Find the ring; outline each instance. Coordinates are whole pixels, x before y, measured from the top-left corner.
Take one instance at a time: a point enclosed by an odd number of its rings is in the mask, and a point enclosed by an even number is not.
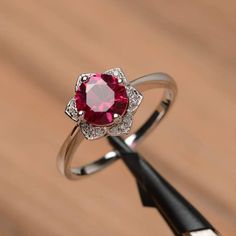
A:
[[[144,124],[133,134],[127,137],[125,141],[130,147],[135,148],[140,141],[155,128],[166,114],[175,99],[177,92],[177,87],[175,82],[169,75],[162,73],[155,73],[143,76],[130,82],[128,82],[124,73],[120,68],[114,68],[102,73],[85,73],[80,75],[77,80],[75,88],[75,94],[66,107],[65,113],[74,121],[77,123],[62,145],[58,154],[58,168],[63,175],[72,180],[97,172],[109,165],[120,157],[115,151],[111,151],[101,158],[89,164],[78,167],[72,167],[72,159],[76,150],[84,139],[93,140],[110,135],[113,136],[118,136],[129,133],[133,122],[134,115],[143,99],[142,93],[148,90],[159,88],[164,88],[164,92],[161,101],[157,105],[154,111]]]

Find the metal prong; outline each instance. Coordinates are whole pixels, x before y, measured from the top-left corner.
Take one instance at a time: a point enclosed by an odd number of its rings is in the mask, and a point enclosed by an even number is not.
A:
[[[78,110],[78,114],[80,118],[83,118],[84,114],[85,114],[84,111],[80,110],[79,112]]]
[[[115,113],[114,115],[113,113],[113,117],[114,123],[119,123],[122,119],[122,118],[119,114]]]
[[[86,82],[88,80],[88,76],[84,75],[85,76],[82,76],[81,80],[82,82]]]
[[[119,84],[123,83],[123,79],[119,78],[118,81]]]

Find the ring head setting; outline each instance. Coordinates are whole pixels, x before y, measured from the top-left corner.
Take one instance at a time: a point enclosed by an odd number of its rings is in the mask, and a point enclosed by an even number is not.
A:
[[[88,139],[93,140],[107,135],[118,136],[116,135],[128,134],[131,128],[134,114],[141,102],[143,97],[137,90],[128,83],[123,71],[119,68],[114,68],[102,73],[91,73],[81,74],[78,79],[76,84],[75,95],[69,102],[66,108],[65,113],[73,120],[79,123],[81,130],[87,140]]]

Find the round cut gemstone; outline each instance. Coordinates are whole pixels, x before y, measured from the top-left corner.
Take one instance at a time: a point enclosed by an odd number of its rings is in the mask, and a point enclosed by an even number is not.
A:
[[[84,118],[88,123],[96,125],[108,125],[113,123],[113,118],[114,114],[119,114],[121,117],[125,114],[128,107],[128,98],[125,87],[124,85],[118,83],[118,79],[114,76],[105,74],[99,74],[97,73],[89,78],[79,86],[75,96],[77,111],[84,111]]]

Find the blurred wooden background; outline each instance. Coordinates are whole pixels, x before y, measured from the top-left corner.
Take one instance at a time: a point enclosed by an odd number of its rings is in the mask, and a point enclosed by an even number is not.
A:
[[[236,79],[236,1],[204,0],[193,1],[185,0],[92,1],[0,0],[0,150],[0,236],[39,236],[109,235],[118,236],[159,235],[163,236],[172,235],[162,218],[152,209],[146,209],[141,206],[134,181],[120,160],[105,171],[82,181],[71,182],[62,177],[56,169],[56,154],[62,142],[74,123],[64,115],[64,107],[73,93],[75,79],[78,73],[90,71],[98,72],[113,67],[122,67],[130,80],[143,74],[159,71],[167,72],[176,78],[179,89],[178,99],[170,113],[157,130],[140,146],[140,150],[152,164],[196,206],[201,210],[223,235],[236,236],[236,144]],[[91,143],[85,143],[81,149],[79,162],[85,162],[107,152],[109,148],[105,139]],[[151,111],[151,105],[153,97],[147,94],[142,110],[145,114]],[[135,125],[145,118],[138,113]],[[89,146],[89,151],[84,150]]]

